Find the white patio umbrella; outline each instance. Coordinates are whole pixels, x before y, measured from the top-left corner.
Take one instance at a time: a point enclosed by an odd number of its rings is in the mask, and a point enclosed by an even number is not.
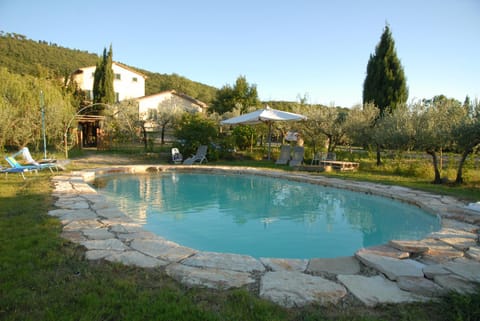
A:
[[[260,109],[255,111],[225,120],[221,121],[222,125],[250,124],[267,123],[269,127],[268,138],[268,159],[270,159],[271,141],[271,135],[272,123],[275,121],[291,121],[306,120],[307,118],[306,116],[289,112],[273,109],[268,106],[267,105],[264,109]]]

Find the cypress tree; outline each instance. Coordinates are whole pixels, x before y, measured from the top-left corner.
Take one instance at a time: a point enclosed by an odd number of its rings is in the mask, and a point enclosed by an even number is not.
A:
[[[390,112],[399,107],[405,104],[408,98],[408,90],[404,71],[396,52],[394,40],[391,33],[388,25],[386,25],[379,43],[376,47],[374,54],[370,56],[367,66],[366,77],[364,82],[363,95],[363,104],[372,103],[380,109],[380,117],[386,112]]]
[[[375,50],[375,54],[371,55],[367,64],[366,77],[364,81],[363,96],[363,104],[373,103],[376,107],[380,109],[379,117],[383,117],[384,113],[390,113],[397,108],[403,106],[406,102],[408,98],[408,89],[406,83],[406,79],[403,68],[396,52],[394,40],[387,23],[380,40]],[[377,142],[377,165],[381,165],[381,147]]]
[[[104,83],[104,96],[103,103],[108,104],[114,104],[116,101],[115,97],[114,84],[114,73],[112,68],[113,56],[112,50],[112,46],[110,45],[109,51],[107,56],[105,60]]]
[[[102,58],[97,63],[96,68],[94,74],[93,97],[93,102],[96,103],[112,104],[115,103],[115,94],[113,85],[114,77],[112,66],[113,60],[112,47],[111,45],[108,54],[105,47],[104,49]]]

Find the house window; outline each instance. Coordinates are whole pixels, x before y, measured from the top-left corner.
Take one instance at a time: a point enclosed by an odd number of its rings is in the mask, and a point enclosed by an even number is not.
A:
[[[133,77],[132,80],[132,82],[138,82],[138,78],[137,77]]]
[[[119,93],[117,92],[115,92],[115,98],[116,102],[117,102],[121,101],[119,99]]]
[[[121,75],[118,73],[115,74],[115,79],[117,80],[121,80]]]
[[[94,78],[94,72],[91,73],[91,78]]]

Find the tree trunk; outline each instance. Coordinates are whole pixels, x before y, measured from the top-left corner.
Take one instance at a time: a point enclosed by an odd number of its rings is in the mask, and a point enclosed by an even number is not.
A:
[[[146,152],[148,147],[147,144],[147,133],[146,129],[144,125],[142,125],[143,140],[144,142],[144,149]]]
[[[164,139],[166,124],[163,124],[161,130],[161,145],[164,145],[165,142]]]
[[[376,165],[379,166],[381,165],[381,148],[379,144],[376,145],[377,147],[376,155],[377,161]]]
[[[457,172],[457,174],[455,182],[457,184],[463,184],[464,182],[462,175],[463,171],[463,167],[466,159],[471,152],[473,152],[473,150],[471,149],[466,149],[462,154],[459,164]]]
[[[442,182],[438,165],[438,159],[435,151],[433,150],[426,150],[427,154],[431,155],[434,168],[435,177],[433,183],[434,184],[441,184]]]

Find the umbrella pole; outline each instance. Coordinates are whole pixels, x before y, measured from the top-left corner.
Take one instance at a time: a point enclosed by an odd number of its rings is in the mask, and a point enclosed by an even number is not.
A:
[[[270,160],[271,150],[271,134],[272,126],[272,122],[269,122],[268,140],[268,160]]]

